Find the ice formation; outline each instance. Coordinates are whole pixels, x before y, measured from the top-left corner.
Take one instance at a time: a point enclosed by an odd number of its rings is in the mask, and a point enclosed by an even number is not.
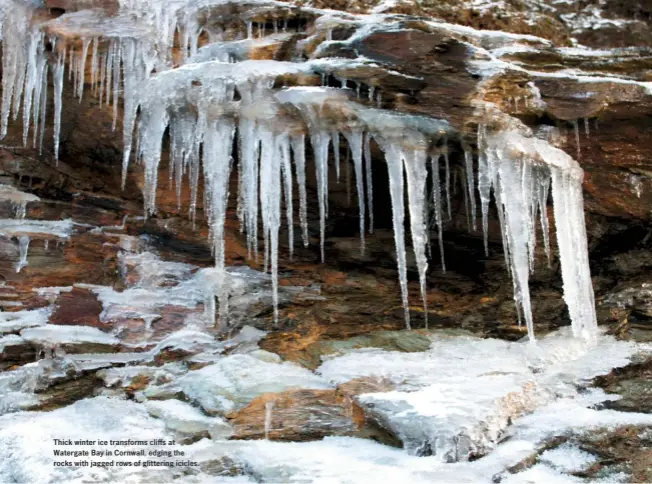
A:
[[[528,280],[535,258],[537,214],[540,220],[546,253],[550,257],[548,234],[547,202],[549,188],[552,180],[552,195],[565,299],[571,318],[574,336],[592,337],[597,329],[594,298],[590,274],[582,192],[583,173],[577,162],[564,152],[537,138],[528,138],[515,131],[501,131],[488,135],[485,128],[481,127],[479,131],[479,144],[484,151],[479,164],[479,178],[482,207],[483,226],[486,226],[488,199],[491,186],[498,206],[505,254],[514,284],[514,297],[519,313],[525,319],[530,340],[535,340]]]
[[[492,191],[497,204],[507,263],[514,282],[514,296],[518,311],[526,323],[531,342],[534,334],[528,279],[535,257],[537,215],[542,226],[545,250],[550,258],[546,207],[551,179],[565,297],[576,335],[590,336],[596,328],[592,290],[588,265],[581,190],[582,173],[576,162],[544,141],[507,130],[478,129],[477,170],[473,149],[463,142],[463,171],[453,170],[449,158],[449,144],[460,144],[460,136],[444,121],[382,110],[383,100],[378,86],[368,86],[369,103],[360,99],[360,80],[355,90],[337,71],[369,63],[367,59],[315,59],[304,62],[248,60],[250,49],[283,41],[293,9],[283,2],[251,0],[238,28],[228,31],[208,20],[212,8],[231,4],[230,0],[190,1],[120,0],[116,14],[94,9],[71,12],[45,22],[36,18],[40,1],[2,0],[3,92],[0,113],[0,137],[6,135],[10,118],[23,114],[23,142],[42,143],[49,74],[54,86],[54,155],[58,158],[63,88],[66,75],[80,101],[88,88],[101,104],[112,105],[115,129],[122,97],[124,154],[122,181],[124,185],[132,156],[145,166],[145,214],[156,213],[156,187],[164,140],[169,133],[170,182],[176,182],[179,205],[183,179],[187,175],[191,189],[190,218],[200,209],[208,222],[217,271],[207,286],[228,288],[219,278],[224,272],[224,226],[229,195],[229,179],[237,160],[238,182],[238,215],[251,257],[258,258],[259,224],[262,220],[264,268],[272,273],[275,314],[278,319],[278,271],[279,231],[285,217],[288,229],[290,257],[294,246],[293,185],[298,184],[301,240],[307,246],[306,149],[312,149],[318,189],[321,257],[323,261],[328,207],[328,172],[331,158],[339,181],[342,150],[353,163],[360,218],[361,252],[365,251],[364,231],[373,232],[371,141],[384,151],[388,170],[398,271],[406,324],[410,328],[405,225],[408,221],[424,309],[427,316],[426,277],[430,244],[427,216],[433,204],[442,267],[445,271],[442,237],[444,212],[451,219],[451,189],[461,172],[470,230],[476,228],[476,194],[478,190],[486,250],[489,201]],[[327,13],[314,22],[315,35],[332,40],[333,30],[342,24],[359,28],[347,42],[372,32],[375,23],[350,16]],[[342,87],[282,87],[297,84],[317,84],[320,74],[323,81],[335,77]],[[274,10],[273,28],[254,21],[256,14]],[[219,289],[220,315],[225,316],[228,298]],[[199,199],[200,173],[204,179],[203,204]],[[200,35],[207,36],[209,44],[200,48]]]

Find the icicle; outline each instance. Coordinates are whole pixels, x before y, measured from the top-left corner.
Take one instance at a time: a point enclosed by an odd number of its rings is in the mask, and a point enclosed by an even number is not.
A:
[[[121,45],[115,41],[115,47],[112,58],[113,62],[112,73],[113,78],[112,81],[113,94],[112,92],[113,110],[113,115],[112,130],[115,131],[117,122],[120,80],[120,72],[122,53]]]
[[[376,106],[378,109],[382,108],[382,94],[380,90],[377,91],[376,102]]]
[[[24,86],[19,86],[17,92],[24,91],[23,100],[23,146],[27,146],[32,110],[32,102],[36,92],[42,84],[39,74],[39,65],[43,57],[42,36],[39,32],[32,32],[29,38],[27,49],[27,56],[24,75]],[[19,101],[19,97],[15,97],[14,111],[18,109],[17,101]],[[38,120],[37,115],[39,111],[36,111],[34,119],[35,130]],[[14,117],[18,114],[14,112]]]
[[[43,143],[45,131],[45,126],[47,109],[48,89],[48,66],[47,64],[44,65],[43,82],[43,86],[41,91],[40,112],[40,123],[39,146],[39,155],[42,154],[43,148]]]
[[[347,207],[351,207],[351,168],[350,164],[351,160],[351,152],[349,148],[346,152],[346,157],[344,165],[345,167],[345,181],[346,189],[347,203]]]
[[[442,270],[444,274],[446,271],[443,238],[443,230],[442,207],[441,185],[439,167],[439,159],[440,155],[431,156],[431,168],[433,180],[433,200],[435,211],[435,221],[438,232],[438,239]]]
[[[48,251],[49,247],[49,239],[45,239],[44,242],[44,251]]]
[[[272,277],[274,312],[274,323],[278,324],[278,237],[281,215],[281,161],[278,155],[279,147],[277,142],[270,129],[262,129],[261,134],[260,190],[261,212],[266,243],[266,257],[270,262]],[[270,255],[267,257],[267,250]]]
[[[372,163],[372,160],[370,144],[370,140],[371,136],[369,132],[367,132],[364,138],[364,150],[366,178],[367,196],[367,212],[369,216],[369,233],[373,235],[374,227],[373,197]]]
[[[293,206],[292,183],[292,175],[290,149],[290,141],[288,135],[285,133],[278,136],[277,140],[279,151],[279,155],[281,159],[281,171],[284,184],[286,211],[286,215],[288,227],[288,237],[290,260],[293,256],[294,241],[293,218]]]
[[[98,44],[99,42],[97,37],[93,37],[92,41],[91,56],[91,77],[90,81],[91,83],[91,87],[94,91],[98,81]]]
[[[81,104],[84,89],[85,75],[85,66],[88,53],[88,49],[90,45],[91,40],[87,39],[82,39],[82,50],[80,54],[79,64],[78,85],[77,89],[79,97],[79,101]]]
[[[254,121],[246,118],[241,118],[238,131],[239,135],[241,188],[240,191],[241,208],[239,208],[239,215],[246,229],[247,235],[248,254],[250,258],[253,253],[257,261],[258,243],[258,182],[259,141],[256,135],[256,126]]]
[[[305,171],[305,137],[302,133],[291,138],[291,142],[299,191],[300,213],[300,222],[302,230],[302,236],[304,247],[308,247],[309,243],[309,238],[307,216],[306,172]]]
[[[487,151],[489,171],[492,176],[506,258],[512,274],[517,311],[527,324],[530,341],[534,341],[533,327],[528,278],[534,257],[536,216],[539,211],[547,253],[549,253],[548,226],[546,209],[549,181],[552,175],[553,205],[564,287],[564,297],[569,309],[574,335],[591,339],[595,336],[597,329],[594,300],[589,268],[582,196],[582,172],[577,162],[562,151],[541,140],[523,137],[515,132],[504,132],[491,136]]]
[[[365,251],[365,205],[363,171],[363,133],[360,131],[353,131],[349,132],[345,131],[344,134],[348,142],[352,154],[355,172],[359,211],[360,248],[360,252],[363,257]]]
[[[408,204],[410,216],[410,224],[413,248],[417,265],[426,327],[428,326],[428,315],[426,285],[426,274],[428,266],[425,249],[427,242],[428,234],[424,216],[424,208],[426,204],[425,190],[427,175],[427,157],[425,149],[427,141],[423,140],[423,149],[410,149],[403,153],[408,191]]]
[[[478,190],[480,197],[482,217],[482,222],[483,236],[485,255],[488,256],[488,213],[491,194],[491,183],[492,177],[489,171],[489,167],[486,150],[486,126],[481,123],[478,127]]]
[[[340,137],[339,132],[335,131],[331,131],[331,141],[333,145],[334,161],[335,163],[336,179],[339,184],[340,178]]]
[[[247,37],[248,39],[252,39],[253,37],[253,22],[251,21],[247,21]]]
[[[39,134],[39,130],[43,122],[42,117],[42,113],[45,114],[43,104],[47,104],[47,80],[48,66],[43,51],[44,46],[43,39],[41,39],[39,49],[37,71],[35,82],[33,98],[33,112],[32,116],[33,120],[33,132],[32,147],[36,148],[37,141]],[[25,136],[24,141],[26,144],[27,140],[27,136]],[[24,135],[29,134],[25,130]]]
[[[526,220],[528,207],[523,191],[515,188],[522,185],[523,168],[524,162],[520,160],[512,160],[499,164],[499,174],[501,181],[501,200],[504,205],[506,238],[508,239],[511,269],[514,288],[514,297],[517,307],[522,310],[526,323],[530,342],[535,342],[535,337],[531,309],[530,294],[528,285],[529,273],[529,254],[528,243],[529,233]]]
[[[63,52],[59,54],[57,62],[54,67],[53,76],[54,80],[54,149],[55,158],[58,162],[59,150],[59,145],[61,125],[62,95],[63,89],[63,83],[65,67],[65,60],[66,52],[64,47]]]
[[[564,294],[564,299],[568,307],[572,323],[573,335],[593,339],[597,331],[597,323],[595,313],[595,305],[589,266],[587,243],[582,195],[582,175],[574,175],[555,166],[551,166],[552,182],[553,206],[555,218],[557,238],[561,263]]]
[[[207,123],[203,137],[203,158],[202,162],[206,197],[210,206],[209,225],[213,241],[216,267],[220,270],[224,270],[225,253],[224,240],[224,227],[226,219],[226,213],[228,198],[228,188],[232,162],[231,155],[232,140],[235,128],[232,122],[226,119],[220,118],[216,120],[212,120]]]
[[[540,180],[541,187],[538,193],[539,195],[538,204],[540,217],[540,221],[543,235],[544,245],[547,258],[548,267],[551,267],[551,254],[549,238],[549,224],[547,212],[547,205],[550,183],[550,177],[545,177]]]
[[[28,250],[30,242],[30,237],[26,235],[21,235],[19,238],[19,260],[16,266],[16,273],[19,273],[23,267],[29,264],[27,258],[28,256]]]
[[[111,41],[110,43],[108,52],[106,58],[106,65],[105,72],[106,80],[105,84],[106,90],[105,102],[108,107],[111,101],[111,95],[113,91],[112,87],[113,75],[113,68],[116,45],[116,41]]]
[[[124,150],[122,172],[122,189],[124,189],[126,182],[129,161],[133,140],[133,132],[137,113],[139,89],[141,84],[149,74],[151,66],[146,64],[142,65],[139,59],[143,56],[140,51],[141,48],[135,39],[124,39],[122,64],[124,73],[123,76],[124,80],[123,97],[124,102],[123,111],[123,142]],[[114,98],[114,114],[117,101],[117,98]]]
[[[462,173],[462,178],[460,182],[461,183],[464,202],[464,205],[467,222],[467,230],[471,233],[471,217],[470,212],[468,191],[466,171],[464,168],[460,169]],[[453,185],[457,187],[457,171],[455,171],[453,175]],[[453,193],[457,193],[456,191]]]
[[[397,146],[389,143],[384,148],[388,169],[390,186],[390,193],[392,204],[394,236],[395,240],[397,262],[398,268],[406,328],[411,329],[410,322],[407,280],[407,270],[404,228],[404,190],[403,163],[401,158],[401,154]]]
[[[158,167],[160,162],[161,152],[162,138],[168,123],[168,117],[164,103],[153,103],[145,110],[143,110],[141,118],[141,142],[139,147],[144,166],[145,185],[144,190],[144,206],[146,215],[151,215],[155,213],[156,209],[156,193],[158,173]]]
[[[585,117],[584,120],[584,124],[585,134],[588,139],[590,136],[589,119]]]
[[[328,156],[330,140],[331,136],[327,133],[319,131],[313,131],[311,134],[311,142],[314,152],[318,190],[318,196],[320,219],[320,241],[321,261],[324,262],[325,258],[324,245],[325,247],[325,222],[327,214],[328,179],[327,168]]]
[[[466,176],[469,202],[471,219],[471,226],[473,231],[477,230],[476,229],[476,210],[475,191],[474,180],[473,161],[472,152],[467,148],[464,152]]]

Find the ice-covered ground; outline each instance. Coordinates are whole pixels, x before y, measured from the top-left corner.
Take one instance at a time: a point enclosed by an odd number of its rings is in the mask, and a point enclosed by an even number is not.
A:
[[[112,482],[137,482],[178,478],[184,483],[220,479],[208,474],[212,464],[225,458],[246,475],[241,479],[259,482],[491,482],[499,474],[509,482],[579,482],[571,474],[589,466],[597,457],[568,444],[543,452],[534,466],[512,475],[505,470],[536,452],[545,440],[556,436],[624,425],[652,425],[652,415],[595,409],[600,402],[620,398],[586,386],[593,377],[626,364],[634,354],[652,352],[652,348],[601,336],[593,343],[571,337],[567,328],[552,334],[533,345],[527,342],[512,342],[434,331],[430,350],[420,353],[401,353],[377,349],[353,350],[327,358],[315,373],[256,349],[257,335],[246,335],[242,354],[213,355],[213,362],[200,370],[189,370],[177,362],[160,367],[138,366],[101,370],[105,386],[115,388],[130,386],[137,375],[148,375],[153,382],[161,379],[170,383],[151,384],[131,402],[117,395],[88,398],[52,412],[20,412],[17,406],[0,418],[0,482],[82,482],[90,479]],[[289,388],[326,389],[353,379],[380,376],[390,380],[394,391],[361,395],[358,399],[368,415],[376,419],[404,440],[405,449],[392,448],[370,440],[350,437],[329,437],[315,442],[231,441],[229,424],[221,416],[266,392],[279,392]],[[197,462],[198,466],[138,469],[68,467],[52,467],[52,439],[86,439],[96,436],[108,439],[171,439],[203,432],[212,436],[184,446],[185,459]],[[9,371],[0,380],[4,392],[12,385],[18,387],[14,397],[33,403],[33,393],[19,384],[19,375]],[[187,331],[178,335],[179,341],[194,336]],[[485,456],[468,462],[469,452]],[[182,393],[189,403],[174,399]],[[137,445],[123,449],[140,450]],[[73,445],[66,450],[82,450]]]

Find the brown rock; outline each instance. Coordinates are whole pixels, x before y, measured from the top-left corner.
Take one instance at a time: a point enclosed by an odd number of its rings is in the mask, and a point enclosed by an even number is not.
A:
[[[100,321],[99,316],[102,310],[102,304],[91,290],[74,287],[70,292],[61,292],[56,300],[54,309],[49,319],[49,324],[70,325],[78,325],[91,326],[101,328],[104,326]]]
[[[271,440],[292,441],[302,441],[317,440],[327,436],[355,436],[366,437],[386,442],[388,438],[385,432],[368,423],[361,408],[348,396],[335,390],[291,390],[281,393],[267,393],[253,400],[244,408],[227,416],[234,429],[233,439],[258,439],[266,437],[266,420],[269,426],[267,437]]]

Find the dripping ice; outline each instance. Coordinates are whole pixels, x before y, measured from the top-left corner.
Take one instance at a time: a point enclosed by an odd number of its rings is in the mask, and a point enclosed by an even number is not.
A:
[[[345,79],[341,89],[315,88],[273,89],[275,80],[282,75],[325,73],[323,64],[252,61],[232,63],[245,57],[228,45],[198,50],[197,6],[182,0],[178,2],[121,1],[119,14],[94,24],[76,50],[56,38],[58,24],[65,21],[80,26],[87,25],[93,12],[81,11],[63,15],[39,28],[31,25],[33,5],[11,2],[16,8],[2,17],[3,45],[3,95],[0,113],[0,135],[5,136],[10,117],[17,118],[22,107],[24,144],[32,131],[33,144],[42,143],[49,72],[54,86],[54,154],[58,158],[61,127],[62,95],[66,69],[75,94],[81,101],[87,83],[102,104],[111,105],[116,129],[119,97],[123,104],[123,187],[135,143],[135,156],[145,167],[145,212],[152,215],[156,210],[156,186],[164,133],[170,131],[170,175],[179,196],[184,175],[188,175],[191,187],[190,217],[194,220],[198,204],[199,174],[205,179],[204,204],[217,269],[224,270],[224,225],[229,194],[227,182],[236,162],[231,156],[234,144],[238,144],[238,214],[251,257],[259,258],[259,222],[262,218],[263,259],[273,275],[275,314],[277,320],[279,230],[284,217],[288,226],[290,256],[294,245],[293,173],[299,190],[299,218],[302,243],[308,245],[306,177],[306,150],[313,149],[318,187],[321,258],[325,259],[325,239],[328,210],[328,172],[331,158],[339,180],[340,144],[344,138],[354,167],[360,221],[361,251],[365,249],[364,230],[373,231],[373,199],[370,143],[376,143],[385,154],[389,177],[397,261],[406,325],[410,326],[408,304],[405,211],[409,212],[409,227],[424,307],[427,316],[426,283],[429,243],[426,206],[433,201],[443,270],[444,266],[442,234],[444,197],[447,217],[451,219],[451,172],[448,144],[458,135],[443,121],[382,111],[381,93],[371,85],[368,97],[377,108],[365,107],[348,98]],[[475,229],[475,189],[479,194],[486,251],[488,207],[492,190],[501,224],[505,255],[514,283],[514,298],[534,341],[528,278],[534,261],[537,222],[542,225],[545,250],[549,258],[547,199],[551,180],[565,297],[577,335],[593,332],[595,325],[594,306],[588,267],[581,190],[581,171],[574,161],[544,142],[509,132],[488,133],[483,129],[478,136],[477,173],[471,148],[464,146],[464,180],[470,227]],[[201,62],[170,70],[175,31],[180,32],[182,61]],[[43,52],[46,40],[54,45],[54,65],[48,66]],[[220,289],[220,317],[227,317],[227,298]],[[247,39],[241,49],[254,41],[254,24],[247,22]],[[257,36],[264,37],[264,26],[258,25]],[[338,115],[328,109],[335,104],[340,111]],[[432,183],[426,185],[429,164]],[[90,80],[84,74],[90,61]],[[426,186],[433,186],[432,194],[426,194]],[[407,183],[407,208],[403,204]],[[438,170],[443,162],[443,181]],[[193,104],[195,111],[184,109]]]

